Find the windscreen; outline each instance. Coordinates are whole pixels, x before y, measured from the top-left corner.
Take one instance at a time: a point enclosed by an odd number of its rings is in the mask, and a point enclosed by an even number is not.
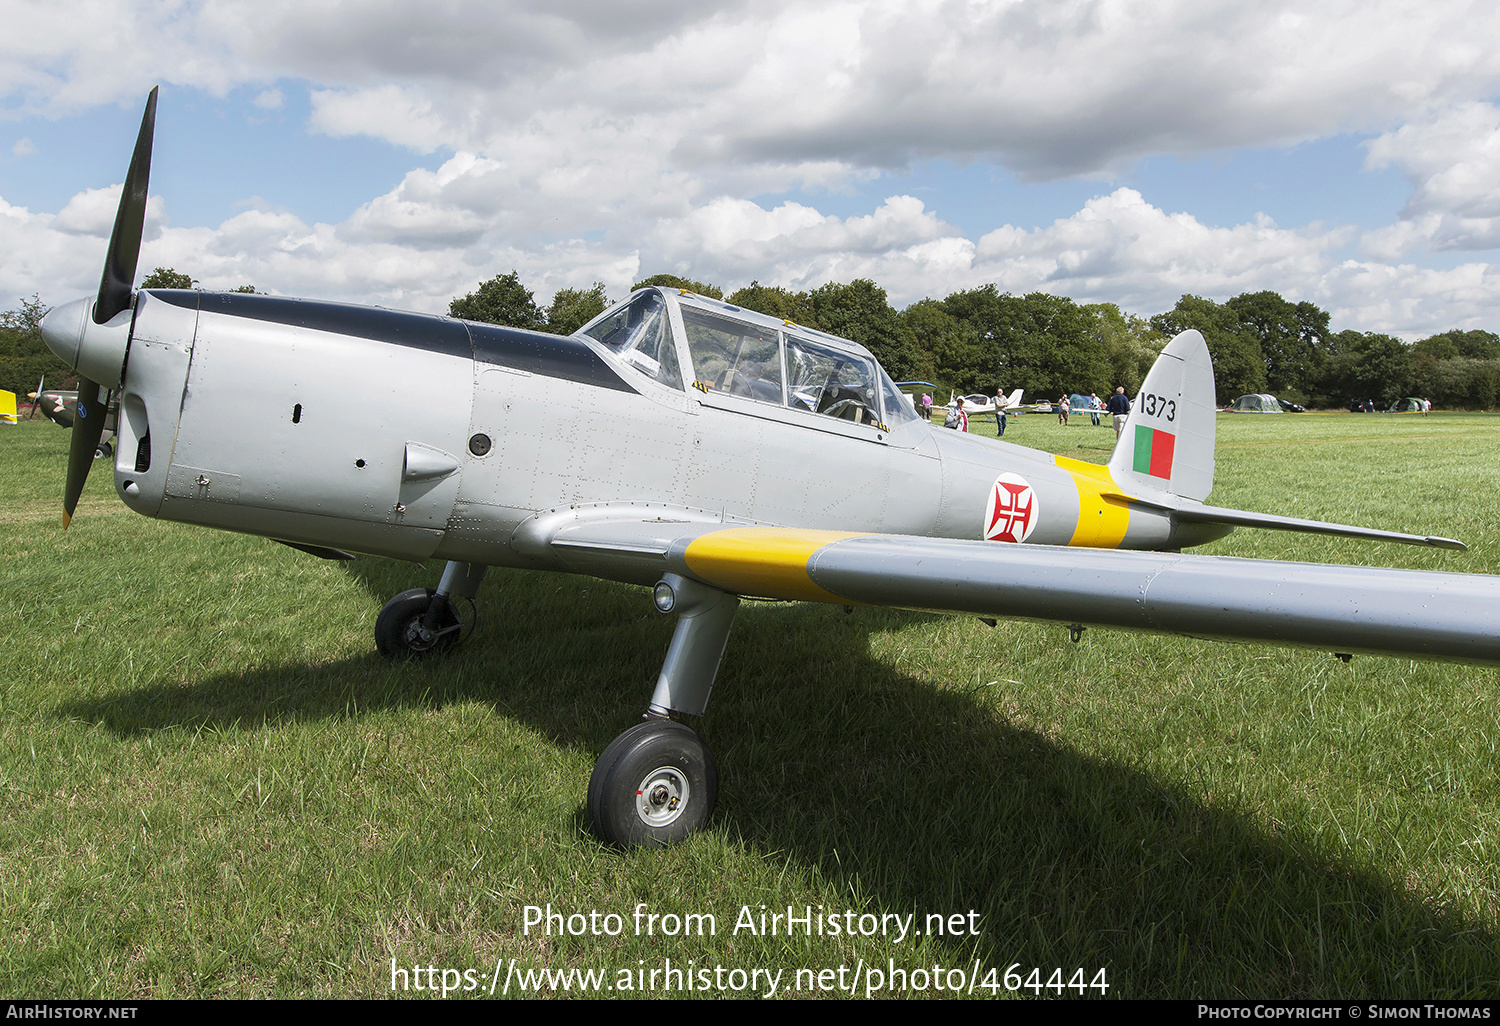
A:
[[[653,291],[640,294],[587,329],[586,334],[608,347],[636,370],[664,384],[677,388],[684,387],[665,303],[659,294]]]

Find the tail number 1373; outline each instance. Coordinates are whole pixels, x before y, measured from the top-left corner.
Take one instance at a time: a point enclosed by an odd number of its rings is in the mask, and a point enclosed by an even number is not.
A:
[[[1169,422],[1175,421],[1176,400],[1144,392],[1139,399],[1140,408],[1146,415],[1160,417]]]

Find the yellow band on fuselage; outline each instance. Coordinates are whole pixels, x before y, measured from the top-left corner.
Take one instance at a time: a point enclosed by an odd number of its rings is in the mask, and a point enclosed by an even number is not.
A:
[[[1073,479],[1079,495],[1079,516],[1076,529],[1068,545],[1078,546],[1116,548],[1123,542],[1129,520],[1129,511],[1126,505],[1103,497],[1106,492],[1117,493],[1121,491],[1106,467],[1061,456],[1054,456],[1055,464],[1068,472]]]
[[[814,553],[830,543],[867,533],[754,527],[724,529],[700,536],[688,544],[684,556],[693,574],[711,585],[736,594],[835,603],[846,601],[814,584],[808,573],[808,562]]]

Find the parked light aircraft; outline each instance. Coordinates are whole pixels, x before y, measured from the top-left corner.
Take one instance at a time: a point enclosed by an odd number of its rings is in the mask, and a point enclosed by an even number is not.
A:
[[[965,410],[970,416],[996,413],[998,408],[1010,412],[1020,408],[1025,389],[1016,389],[1003,399],[1003,406],[997,407],[994,396],[976,394],[963,396]],[[956,394],[952,394],[946,408],[952,408],[960,398]]]
[[[76,392],[45,389],[45,376],[39,382],[36,390],[27,394],[33,403],[28,419],[33,419],[39,409],[47,419],[65,428],[71,428],[73,423],[73,406],[76,402]]]
[[[679,718],[704,712],[741,596],[891,606],[1315,647],[1500,664],[1500,577],[1183,555],[1180,551],[1248,525],[1461,548],[1458,541],[1212,507],[1215,384],[1206,345],[1193,330],[1173,338],[1147,377],[1127,428],[1105,467],[933,427],[918,417],[868,351],[845,340],[678,290],[641,289],[569,338],[432,316],[267,296],[132,288],[144,219],[156,93],[152,91],[125,186],[98,296],[58,307],[42,323],[47,344],[82,376],[64,499],[65,526],[77,506],[111,392],[121,401],[114,487],[127,506],[148,516],[271,537],[329,555],[336,548],[447,563],[437,587],[396,594],[377,617],[376,646],[387,655],[424,656],[454,644],[459,630],[451,601],[474,596],[488,566],[544,568],[648,586],[655,608],[679,618],[644,719],[605,748],[589,781],[588,808],[597,832],[618,845],[675,842],[707,820],[718,776],[710,751]],[[440,403],[401,403],[412,392],[446,397]],[[605,430],[578,431],[581,412]]]
[[[34,402],[28,419],[33,419],[38,408],[46,418],[61,427],[70,429],[74,426],[77,397],[77,391],[57,390],[47,390],[43,387],[45,382],[45,377],[39,383],[37,391],[27,394]],[[106,458],[113,455],[112,440],[115,431],[118,413],[118,398],[112,396],[106,407],[104,419],[104,429],[94,451],[95,458]]]

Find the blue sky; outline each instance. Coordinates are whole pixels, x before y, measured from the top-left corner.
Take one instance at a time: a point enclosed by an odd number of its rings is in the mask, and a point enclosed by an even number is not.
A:
[[[91,290],[146,90],[162,84],[144,269],[170,264],[217,288],[250,282],[275,292],[434,310],[483,279],[516,268],[544,300],[557,288],[602,282],[617,296],[636,278],[665,269],[734,288],[753,279],[798,288],[866,276],[886,287],[896,305],[989,283],[1014,293],[1042,289],[1151,315],[1188,292],[1218,299],[1267,288],[1329,308],[1335,325],[1417,336],[1452,327],[1500,328],[1495,261],[1500,219],[1492,181],[1500,169],[1500,60],[1484,49],[1498,16],[1475,4],[1344,4],[1138,3],[1121,0],[728,4],[711,10],[676,0],[646,0],[629,8],[591,3],[320,4],[95,0],[88,5],[12,3],[17,36],[0,50],[0,238],[11,257],[0,264],[0,302],[39,292],[48,303]],[[101,16],[122,27],[110,35],[87,31]]]
[[[241,211],[255,196],[285,207],[308,221],[341,222],[369,197],[390,190],[415,166],[436,166],[436,161],[383,141],[364,136],[336,138],[308,130],[307,88],[287,83],[282,108],[270,110],[254,106],[253,98],[266,90],[238,89],[221,98],[193,88],[170,89],[159,110],[152,175],[153,191],[168,198],[173,225],[214,227]],[[81,189],[104,187],[120,181],[139,125],[140,105],[125,109],[112,105],[91,108],[56,120],[36,115],[6,124],[4,150],[9,156],[0,163],[0,197],[33,210],[59,210]],[[21,139],[29,140],[36,152],[20,158],[13,149]]]

